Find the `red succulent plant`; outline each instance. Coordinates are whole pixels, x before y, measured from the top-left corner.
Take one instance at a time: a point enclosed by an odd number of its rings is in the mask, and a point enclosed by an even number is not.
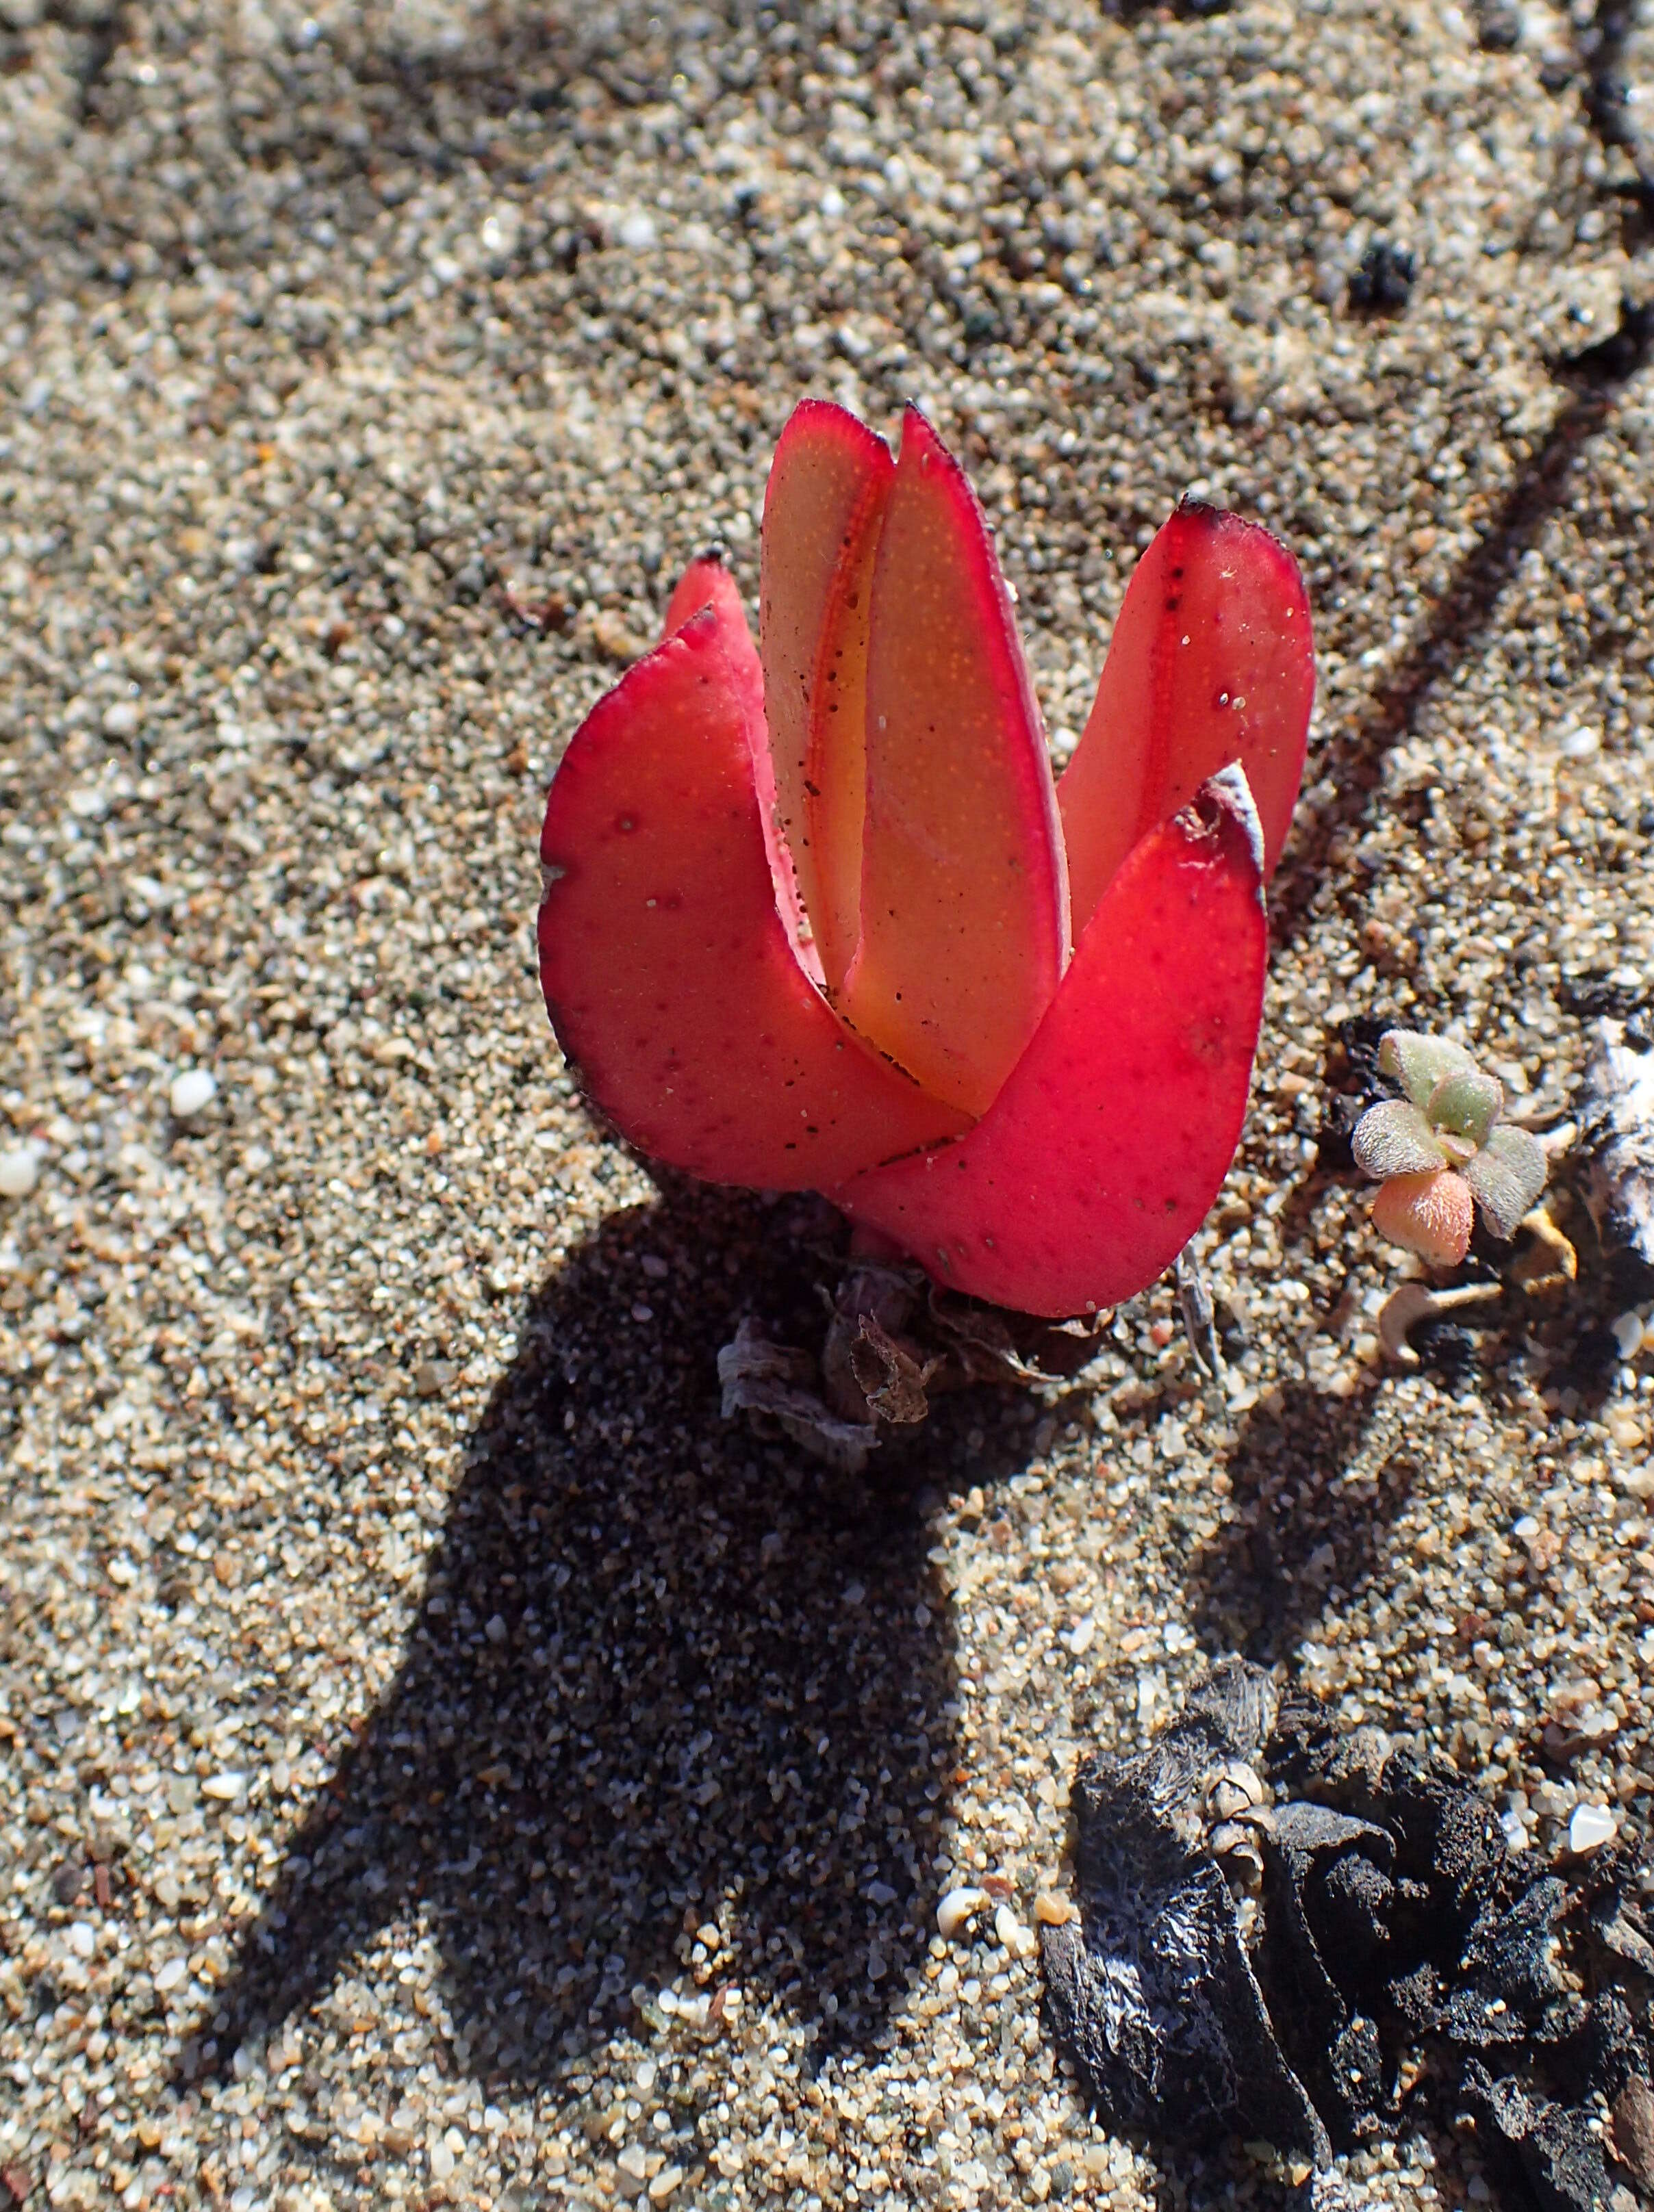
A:
[[[1085,732],[1055,782],[1006,584],[971,487],[921,413],[908,410],[898,456],[843,409],[806,400],[784,429],[769,477],[762,536],[760,648],[755,648],[734,581],[715,559],[695,562],[671,599],[662,641],[600,701],[572,739],[551,786],[542,840],[541,977],[556,1031],[592,1100],[642,1152],[714,1182],[824,1191],[853,1221],[884,1233],[947,1286],[1048,1316],[1098,1309],[1145,1287],[1180,1251],[1214,1198],[1238,1139],[1261,1012],[1267,947],[1262,889],[1285,840],[1301,776],[1314,677],[1309,611],[1292,556],[1262,528],[1195,501],[1181,504],[1145,552],[1128,586]]]

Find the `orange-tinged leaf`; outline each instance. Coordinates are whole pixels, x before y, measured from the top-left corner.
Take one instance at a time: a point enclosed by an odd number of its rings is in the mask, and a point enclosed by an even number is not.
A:
[[[1114,877],[1031,1044],[988,1113],[964,1139],[863,1175],[830,1194],[851,1219],[886,1232],[945,1285],[1031,1313],[1059,1317],[1110,1306],[1154,1281],[1198,1227],[1223,1181],[1239,1136],[1262,1009],[1267,942],[1255,814],[1220,786],[1209,787],[1195,804],[1142,840]]]
[[[594,708],[571,742],[550,789],[540,850],[547,888],[538,919],[542,982],[557,1036],[595,1104],[645,1153],[712,1180],[787,1188],[816,1187],[961,1128],[963,1118],[873,1056],[846,1030],[797,964],[775,906],[753,767],[751,684],[739,672],[744,627],[711,604],[638,663]]]
[[[976,1115],[997,1095],[1057,987],[1067,954],[1067,890],[1049,762],[1004,583],[982,515],[965,477],[918,410],[909,409],[873,568],[867,686],[867,799],[859,947],[839,1000],[848,1020],[935,1093]]]
[[[1307,603],[1296,563],[1285,547],[1262,527],[1201,503],[1185,501],[1168,520],[1139,562],[1120,609],[1092,713],[1058,789],[1068,863],[1074,928],[1078,935],[1127,854],[1145,833],[1184,805],[1205,780],[1236,760],[1244,767],[1262,823],[1269,874],[1287,835],[1301,780],[1314,686],[1313,648]]]
[[[869,589],[874,551],[895,467],[885,442],[845,410],[824,400],[806,400],[793,412],[778,443],[767,486],[762,535],[761,639],[776,808],[826,984],[836,991],[854,953],[859,932],[865,782],[865,699]]]
[[[1371,1214],[1375,1226],[1387,1240],[1438,1267],[1455,1267],[1465,1258],[1475,1221],[1471,1186],[1459,1173],[1447,1168],[1433,1171],[1396,1175],[1384,1182],[1373,1199]]]
[[[766,721],[763,674],[737,582],[716,552],[692,561],[673,592],[663,623],[662,638],[674,635],[696,614],[709,607],[717,621],[722,647],[742,702],[775,902],[798,960],[810,978],[818,985],[823,980],[819,957],[805,909],[793,856],[781,829]]]

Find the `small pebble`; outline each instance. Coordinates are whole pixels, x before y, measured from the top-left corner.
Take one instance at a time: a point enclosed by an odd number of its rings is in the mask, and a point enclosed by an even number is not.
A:
[[[18,1146],[0,1152],[0,1196],[13,1199],[21,1199],[30,1194],[36,1187],[39,1176],[38,1157],[29,1146]]]
[[[621,218],[615,233],[617,243],[629,251],[643,252],[652,249],[658,242],[658,229],[655,222],[647,210],[635,209]]]
[[[441,2139],[430,2148],[429,2160],[432,2179],[439,2182],[446,2180],[453,2175],[456,2163],[455,2155],[445,2139]]]
[[[666,2203],[684,2179],[684,2170],[680,2165],[668,2165],[648,2185],[648,2194],[652,2203]]]
[[[228,1802],[236,1801],[244,1794],[246,1784],[246,1775],[238,1771],[224,1771],[209,1777],[201,1784],[203,1794],[217,1802]]]
[[[1075,1917],[1075,1908],[1068,1899],[1055,1893],[1042,1892],[1037,1896],[1034,1907],[1034,1918],[1038,1924],[1054,1926],[1063,1926]]]
[[[1581,761],[1593,757],[1601,748],[1601,733],[1595,729],[1581,726],[1570,731],[1560,739],[1560,750],[1564,757],[1572,761]]]
[[[944,1938],[951,1940],[969,1921],[989,1902],[988,1893],[979,1887],[960,1887],[950,1890],[939,1899],[936,1917],[938,1930]]]
[[[1611,1808],[1600,1805],[1584,1803],[1576,1807],[1571,1817],[1567,1832],[1569,1850],[1576,1855],[1584,1855],[1596,1850],[1612,1840],[1617,1830],[1617,1817]]]
[[[1628,1362],[1636,1358],[1642,1344],[1645,1325],[1641,1316],[1633,1310],[1617,1316],[1610,1325],[1618,1346],[1621,1360]]]
[[[1031,1933],[1021,1922],[1011,1905],[1001,1904],[995,1911],[994,1925],[996,1940],[1014,1957],[1025,1957],[1034,1948]]]
[[[96,1946],[95,1930],[88,1922],[77,1921],[72,1924],[69,1931],[69,1947],[79,1959],[88,1960],[93,1957]]]
[[[172,1116],[178,1121],[188,1121],[201,1114],[216,1096],[218,1086],[214,1074],[204,1068],[192,1068],[180,1073],[173,1078],[169,1094],[169,1105]]]

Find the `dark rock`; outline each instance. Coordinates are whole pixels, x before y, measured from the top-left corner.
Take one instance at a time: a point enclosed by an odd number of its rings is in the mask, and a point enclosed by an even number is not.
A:
[[[1508,52],[1520,45],[1522,28],[1519,9],[1509,0],[1478,0],[1475,14],[1479,45],[1487,52]]]
[[[1348,280],[1348,298],[1351,307],[1362,313],[1399,313],[1408,305],[1416,275],[1416,263],[1412,251],[1386,240],[1378,240],[1368,246],[1359,265]]]
[[[1185,2142],[1237,2133],[1268,2142],[1286,2159],[1325,2170],[1335,2152],[1403,2128],[1413,2100],[1438,2095],[1473,2132],[1508,2212],[1604,2212],[1616,2200],[1596,2115],[1612,2105],[1615,2155],[1627,2173],[1654,2156],[1649,1999],[1654,1990],[1654,1944],[1612,1851],[1559,1875],[1511,1851],[1493,1809],[1445,1759],[1422,1757],[1370,1728],[1348,1732],[1312,1699],[1278,1700],[1268,1673],[1229,1661],[1199,1685],[1183,1715],[1142,1754],[1083,1761],[1073,1791],[1078,1917],[1043,1932],[1048,2017],[1075,2061],[1105,2122]]]

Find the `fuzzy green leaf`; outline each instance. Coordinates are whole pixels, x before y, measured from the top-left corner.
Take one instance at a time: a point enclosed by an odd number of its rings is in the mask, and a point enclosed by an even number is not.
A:
[[[1377,1062],[1382,1072],[1394,1079],[1399,1079],[1416,1106],[1426,1107],[1437,1086],[1456,1073],[1475,1071],[1475,1063],[1463,1047],[1419,1032],[1398,1030],[1387,1032],[1382,1040]]]
[[[1351,1142],[1355,1161],[1367,1175],[1380,1182],[1397,1175],[1432,1173],[1445,1165],[1445,1156],[1420,1108],[1403,1101],[1388,1100],[1372,1107],[1359,1121]]]
[[[1542,1194],[1547,1180],[1548,1163],[1544,1149],[1529,1133],[1503,1123],[1493,1130],[1484,1147],[1462,1170],[1489,1228],[1499,1237],[1508,1239]]]
[[[1486,1145],[1489,1133],[1503,1110],[1504,1093],[1498,1079],[1472,1067],[1451,1073],[1436,1085],[1425,1109],[1429,1121],[1434,1127],[1448,1129],[1481,1146]]]

